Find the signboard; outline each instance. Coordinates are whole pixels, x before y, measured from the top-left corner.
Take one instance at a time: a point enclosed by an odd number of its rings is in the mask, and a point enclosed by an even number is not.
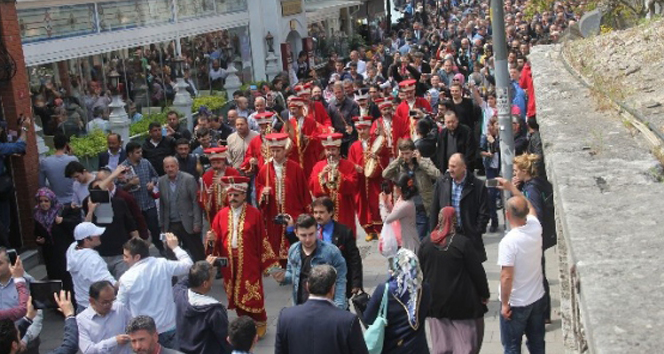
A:
[[[313,38],[311,37],[306,37],[302,39],[303,50],[306,52],[307,56],[307,61],[309,64],[309,68],[313,68],[315,65],[315,58],[314,49]]]
[[[292,60],[291,48],[290,43],[281,43],[281,50],[282,62],[283,70],[287,72],[289,72],[290,68],[291,68],[293,59]]]
[[[303,12],[302,0],[282,0],[281,4],[282,10],[282,17],[285,17],[294,15],[299,14]]]

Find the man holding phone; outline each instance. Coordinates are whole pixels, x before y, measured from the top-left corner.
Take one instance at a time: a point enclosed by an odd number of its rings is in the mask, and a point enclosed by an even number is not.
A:
[[[10,250],[0,247],[0,319],[9,319],[15,322],[26,314],[29,295],[24,274],[24,269],[22,263],[15,250]],[[14,257],[9,256],[13,252]]]

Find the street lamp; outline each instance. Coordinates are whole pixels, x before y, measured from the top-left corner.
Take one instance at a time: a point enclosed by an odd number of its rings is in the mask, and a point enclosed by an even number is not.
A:
[[[129,141],[129,132],[130,120],[125,108],[124,110],[125,104],[122,100],[121,93],[119,89],[120,79],[120,75],[114,68],[107,76],[109,82],[111,86],[111,92],[113,96],[111,104],[109,104],[111,111],[109,115],[109,123],[111,131],[120,135],[123,142]]]
[[[266,74],[268,81],[274,78],[280,71],[277,63],[278,59],[274,52],[274,37],[269,30],[265,38],[266,43],[268,48],[268,52],[266,58]]]
[[[265,38],[267,46],[268,46],[268,52],[273,54],[274,50],[273,46],[274,42],[274,37],[268,30],[268,32]]]
[[[176,76],[176,94],[173,101],[173,108],[181,114],[185,116],[187,121],[187,127],[191,132],[193,129],[193,119],[191,111],[193,100],[190,94],[187,90],[188,84],[184,81],[185,60],[179,54],[174,60],[174,64]]]

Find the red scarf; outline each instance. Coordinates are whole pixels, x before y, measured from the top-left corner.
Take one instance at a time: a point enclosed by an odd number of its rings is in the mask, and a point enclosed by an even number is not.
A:
[[[440,210],[438,217],[438,224],[434,230],[432,231],[430,236],[432,241],[433,242],[439,245],[443,245],[448,236],[455,232],[455,226],[456,212],[454,208],[450,206],[446,206]]]

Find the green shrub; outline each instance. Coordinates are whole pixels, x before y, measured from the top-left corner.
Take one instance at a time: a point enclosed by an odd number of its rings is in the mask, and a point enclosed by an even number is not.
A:
[[[137,122],[130,125],[130,136],[141,135],[147,134],[149,125],[152,121],[158,121],[161,125],[166,124],[167,120],[167,112],[163,112],[161,113],[157,113],[144,116],[143,119]]]
[[[193,100],[192,109],[192,113],[196,113],[201,106],[207,106],[208,110],[213,111],[217,110],[221,108],[225,105],[227,101],[225,97],[221,95],[215,96],[208,96],[198,97]]]
[[[80,137],[72,136],[69,144],[73,154],[80,158],[89,157],[96,157],[101,152],[107,150],[107,142],[106,136],[103,131],[96,129],[84,136]]]

